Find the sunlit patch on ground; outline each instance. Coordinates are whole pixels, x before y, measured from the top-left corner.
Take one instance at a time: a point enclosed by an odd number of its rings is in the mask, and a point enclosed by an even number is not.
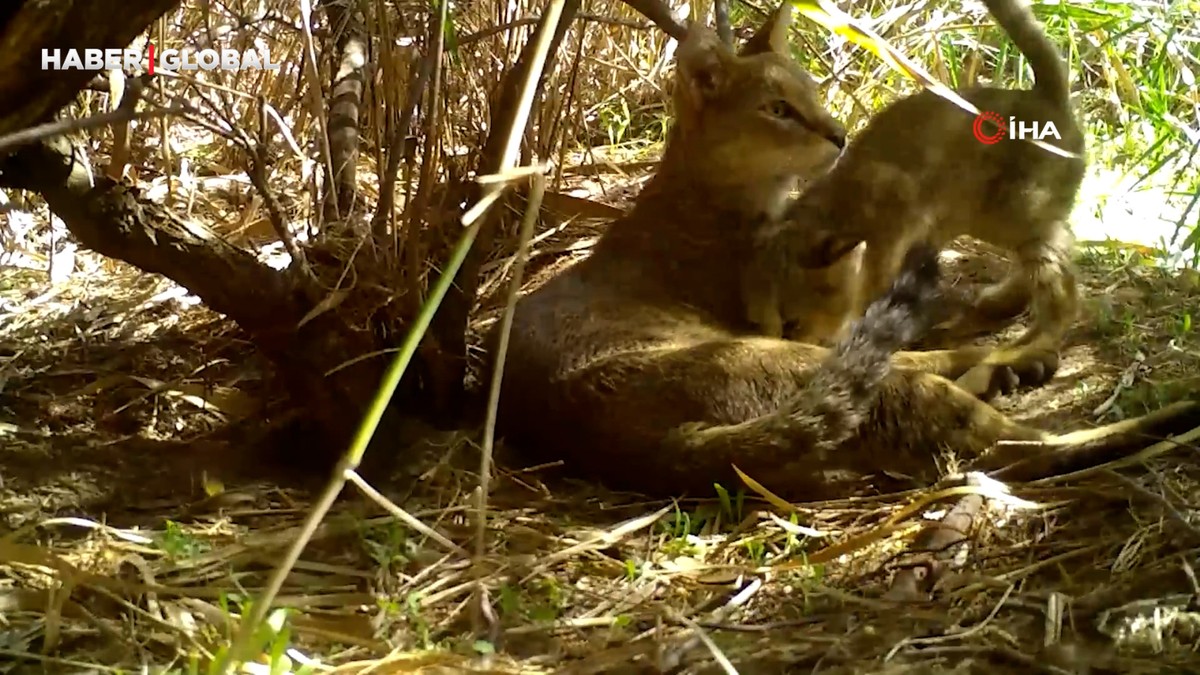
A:
[[[1131,244],[1163,249],[1172,255],[1172,262],[1176,262],[1182,252],[1180,248],[1200,213],[1194,210],[1189,214],[1187,210],[1190,200],[1189,194],[1180,194],[1181,186],[1164,184],[1167,177],[1177,174],[1168,168],[1149,181],[1134,173],[1116,171],[1102,166],[1091,165],[1082,189],[1072,223],[1076,238],[1082,242],[1102,242],[1109,239]]]

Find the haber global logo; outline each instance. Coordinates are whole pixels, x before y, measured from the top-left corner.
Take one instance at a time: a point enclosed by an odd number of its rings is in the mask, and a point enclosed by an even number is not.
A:
[[[1040,141],[1050,136],[1061,141],[1061,137],[1053,121],[1043,123],[1037,121],[1029,122],[1018,120],[1012,116],[1005,120],[997,113],[989,111],[982,111],[974,120],[972,126],[973,136],[983,144],[992,145],[1006,138],[1035,140]]]
[[[42,70],[133,70],[145,64],[148,73],[152,75],[158,70],[174,71],[215,70],[280,70],[282,65],[271,61],[267,48],[246,50],[220,49],[182,50],[168,48],[156,51],[155,45],[149,44],[146,55],[135,49],[42,49]]]

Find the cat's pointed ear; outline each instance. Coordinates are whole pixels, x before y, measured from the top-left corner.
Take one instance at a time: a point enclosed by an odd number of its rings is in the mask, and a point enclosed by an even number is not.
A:
[[[864,240],[859,242],[843,257],[843,261],[850,267],[851,274],[857,277],[863,273],[865,262],[865,255],[868,243]]]
[[[745,42],[738,53],[743,56],[772,52],[788,55],[788,31],[791,25],[794,14],[794,10],[790,0],[781,0],[780,4],[767,18],[752,37]]]
[[[863,238],[855,236],[846,236],[838,233],[831,232],[820,235],[810,257],[811,267],[816,268],[827,268],[835,266],[847,266],[846,272],[857,275],[861,273],[865,260],[865,255],[867,243]]]
[[[685,37],[679,44],[677,51],[677,63],[674,89],[675,117],[685,123],[705,107],[707,102],[719,96],[726,86],[730,76],[730,70],[735,56],[727,45],[723,43],[714,31],[698,22],[692,22]]]

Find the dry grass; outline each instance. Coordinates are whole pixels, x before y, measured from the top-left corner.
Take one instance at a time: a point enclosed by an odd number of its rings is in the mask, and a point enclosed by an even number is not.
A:
[[[339,504],[320,528],[278,597],[277,606],[289,608],[288,633],[263,639],[286,644],[294,661],[315,657],[345,673],[373,666],[387,672],[640,672],[633,663],[704,661],[716,649],[738,662],[742,673],[777,672],[786,664],[828,672],[969,672],[971,662],[990,672],[1070,672],[1072,657],[1121,673],[1196,668],[1193,560],[1200,541],[1192,500],[1200,482],[1189,447],[1132,466],[1016,489],[1017,496],[1040,504],[1033,510],[994,506],[932,601],[903,606],[881,598],[908,559],[901,552],[926,512],[948,507],[946,499],[889,522],[930,491],[860,497],[799,507],[793,515],[738,497],[675,504],[647,502],[543,475],[504,455],[491,502],[486,581],[496,618],[492,639],[504,656],[478,657],[468,618],[471,577],[467,562],[400,525],[372,503],[351,499]],[[27,663],[185,666],[189,654],[209,654],[223,642],[242,599],[254,596],[306,513],[310,492],[288,475],[272,476],[253,460],[255,440],[221,428],[225,418],[256,419],[262,366],[235,331],[201,307],[184,308],[163,294],[171,285],[82,254],[80,272],[48,293],[30,293],[45,280],[11,272],[4,277],[5,418],[2,506],[10,533],[1,542],[0,613],[7,627],[0,651]],[[1061,377],[1049,387],[1003,402],[1020,417],[1055,427],[1089,421],[1140,351],[1143,367],[1106,413],[1134,415],[1180,388],[1196,388],[1199,357],[1194,335],[1173,328],[1195,291],[1188,279],[1105,257],[1085,260],[1093,302],[1113,301],[1137,320],[1095,310],[1078,328]],[[468,539],[474,459],[468,434],[429,439],[427,472],[384,490],[413,514],[459,543]],[[961,257],[963,273],[979,279],[996,274],[986,251]]]
[[[560,478],[502,453],[489,504],[485,581],[493,617],[483,638],[472,633],[470,562],[400,524],[370,500],[347,498],[325,519],[275,601],[289,612],[258,635],[261,670],[316,659],[313,670],[345,672],[653,672],[653,664],[680,672],[721,672],[716,659],[728,657],[743,673],[1042,672],[1190,672],[1199,670],[1196,562],[1200,541],[1194,501],[1200,485],[1193,444],[1123,466],[1013,489],[1038,507],[1019,509],[995,499],[929,601],[902,604],[885,596],[913,558],[903,552],[927,515],[954,504],[931,489],[901,494],[867,494],[783,512],[745,498],[654,504]],[[269,431],[288,411],[268,367],[233,327],[164,280],[77,252],[72,274],[45,279],[47,261],[70,270],[60,252],[50,256],[41,215],[7,243],[0,278],[0,507],[7,531],[0,540],[0,672],[160,669],[203,673],[260,590],[311,506],[312,477],[263,462],[264,455],[298,442]],[[998,402],[1006,412],[1048,428],[1073,428],[1157,407],[1200,385],[1200,351],[1192,323],[1198,288],[1195,273],[1167,273],[1118,247],[1082,254],[1090,309],[1075,331],[1060,374],[1049,386]],[[556,190],[620,208],[636,193],[661,133],[670,59],[660,32],[589,21],[567,38],[537,118],[535,145],[561,167]],[[249,247],[276,239],[242,172],[243,158],[211,131],[189,123],[139,129],[133,158],[147,193]],[[526,35],[479,35],[490,26],[536,14],[523,2],[512,16],[478,4],[454,18],[461,48],[446,84],[446,116],[436,135],[443,169],[465,170],[485,122],[484,88],[513,57]],[[460,546],[470,540],[476,458],[473,432],[432,434],[421,446],[396,450],[428,461],[380,490]],[[829,105],[854,128],[877,103],[911,86],[809,24],[795,38],[817,75],[838,74]],[[981,66],[951,59],[982,15],[895,4],[889,17],[907,17],[882,31],[947,82]],[[401,107],[414,64],[400,52],[383,54],[364,125],[359,188],[369,204],[376,200],[384,137],[381,106]],[[220,80],[222,86],[265,94],[301,140],[313,136],[316,115],[295,84],[303,41],[298,32],[276,29],[270,53],[294,70],[264,81]],[[584,256],[603,225],[571,201],[558,221],[544,223],[534,241],[528,287]],[[284,151],[271,177],[298,235],[317,220],[312,159]],[[496,317],[513,242],[503,241],[485,270],[476,332]],[[998,278],[995,253],[969,244],[958,268],[968,280]],[[223,102],[231,127],[255,128],[254,101],[235,97]],[[203,14],[186,7],[167,30],[173,37],[198,31]],[[618,2],[588,5],[592,15],[645,23]],[[170,84],[210,118],[199,88]],[[9,235],[24,222],[8,215]],[[390,15],[392,34],[408,35]],[[1132,95],[1113,85],[1118,103]]]

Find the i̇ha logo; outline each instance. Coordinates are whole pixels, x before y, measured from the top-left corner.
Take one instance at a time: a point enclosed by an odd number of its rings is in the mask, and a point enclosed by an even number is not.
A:
[[[1028,123],[1010,116],[1006,122],[998,113],[983,110],[974,120],[972,126],[973,136],[983,144],[992,145],[1007,137],[1015,139],[1030,139],[1040,141],[1050,136],[1061,141],[1061,137],[1053,121],[1043,123],[1035,121]]]
[[[215,49],[183,50],[168,48],[160,50],[157,60],[155,45],[149,44],[145,57],[140,50],[128,49],[42,49],[42,70],[133,70],[144,63],[149,74],[153,75],[156,69],[169,71],[210,70],[280,70],[282,65],[271,61],[269,51],[265,48],[241,51],[232,49]]]

